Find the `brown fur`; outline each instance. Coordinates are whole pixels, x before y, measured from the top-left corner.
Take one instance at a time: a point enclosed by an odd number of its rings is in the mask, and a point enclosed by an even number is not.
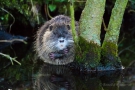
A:
[[[50,52],[54,52],[57,51],[53,48],[51,39],[52,38],[51,35],[53,30],[59,26],[63,26],[62,25],[64,26],[69,25],[70,27],[70,18],[66,16],[62,15],[58,15],[60,16],[57,16],[53,18],[49,21],[46,22],[38,31],[36,37],[35,45],[35,49],[38,55],[44,62],[57,65],[64,65],[69,63],[73,61],[74,59],[74,44],[73,46],[64,58],[61,59],[51,60],[48,55]],[[69,30],[68,33],[70,35],[72,35],[71,30]],[[79,29],[77,28],[78,24],[76,22],[76,29]],[[52,32],[50,29],[51,26],[53,26],[52,28]]]

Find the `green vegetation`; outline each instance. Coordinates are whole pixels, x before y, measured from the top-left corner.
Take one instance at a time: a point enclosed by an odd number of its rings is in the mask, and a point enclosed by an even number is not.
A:
[[[13,48],[7,48],[5,50],[2,50],[2,53],[9,55],[5,57],[8,57],[9,59],[2,57],[4,55],[0,56],[1,65],[0,65],[0,72],[3,72],[0,74],[1,75],[1,77],[8,77],[8,79],[12,78],[12,80],[15,80],[15,79],[20,80],[21,79],[21,77],[30,77],[29,79],[32,77],[28,75],[31,75],[31,73],[33,72],[33,64],[35,65],[35,62],[33,61],[33,55],[30,55],[34,53],[31,53],[32,50],[29,50],[29,48],[32,48],[32,45],[31,45],[34,40],[33,36],[36,33],[38,27],[39,28],[39,25],[41,26],[46,21],[49,20],[50,18],[59,14],[69,15],[70,16],[70,12],[74,10],[74,12],[72,12],[72,17],[73,17],[73,13],[74,13],[74,15],[76,17],[72,18],[74,20],[74,18],[77,20],[79,20],[80,19],[80,37],[79,37],[79,42],[78,43],[81,46],[79,47],[79,51],[75,53],[77,53],[76,60],[80,63],[83,63],[86,67],[92,67],[92,68],[98,66],[100,62],[100,59],[102,59],[101,55],[105,57],[103,57],[104,60],[102,62],[106,64],[118,67],[119,67],[119,63],[121,63],[122,60],[123,65],[128,65],[130,61],[134,60],[135,57],[135,49],[134,46],[135,46],[135,28],[134,25],[135,25],[135,12],[134,9],[135,9],[135,0],[130,0],[128,4],[127,7],[126,6],[128,0],[106,0],[106,5],[105,5],[105,0],[87,0],[87,3],[86,0],[74,0],[74,9],[73,9],[73,7],[70,8],[70,3],[69,0],[1,0],[1,2],[0,2],[0,30],[3,29],[4,26],[4,30],[14,35],[22,35],[28,37],[31,41],[27,41],[28,42],[27,45],[24,45],[24,46],[22,44],[17,48],[18,45],[16,46],[13,45]],[[14,65],[12,65],[9,59],[14,59],[21,63],[21,65],[14,63]],[[105,21],[105,26],[108,28],[103,27],[102,23],[102,18]],[[122,23],[121,34],[119,36],[121,24]],[[123,18],[124,11],[126,7],[125,16]],[[103,28],[105,28],[106,32],[104,32]],[[106,33],[105,39],[104,39],[104,34]],[[103,41],[103,44],[101,43],[101,40]],[[119,58],[118,56],[120,56],[121,60]],[[39,65],[42,65],[42,63],[40,63]],[[112,15],[111,15],[111,11],[112,11]],[[17,57],[17,58],[13,58],[13,57]],[[83,9],[85,10],[82,12]],[[85,6],[85,3],[86,3],[86,6]],[[85,9],[84,9],[84,6],[85,6]],[[28,51],[31,51],[28,53]],[[106,10],[103,9],[105,8]],[[22,48],[21,45],[23,46]],[[70,11],[70,9],[72,10]],[[81,13],[83,14],[81,15]],[[105,15],[103,16],[103,14]],[[80,18],[80,16],[82,17]],[[102,38],[100,39],[100,37]],[[40,62],[39,60],[38,62]],[[103,39],[104,39],[104,42]],[[117,43],[120,42],[120,43]],[[119,41],[118,40],[119,39]],[[81,47],[81,49],[80,48]],[[111,60],[111,62],[110,61]]]
[[[92,67],[93,68],[97,66],[98,66],[100,58],[100,50],[101,52],[100,46],[96,45],[95,44],[95,43],[91,41],[92,42],[88,42],[82,37],[80,37],[79,40],[79,44],[81,48],[81,49],[80,53],[78,50],[77,54],[76,59],[79,63],[83,63],[87,68]]]

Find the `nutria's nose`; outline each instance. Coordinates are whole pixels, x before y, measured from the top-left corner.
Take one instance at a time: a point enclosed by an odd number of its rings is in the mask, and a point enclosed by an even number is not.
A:
[[[64,42],[64,40],[59,40],[60,43]]]

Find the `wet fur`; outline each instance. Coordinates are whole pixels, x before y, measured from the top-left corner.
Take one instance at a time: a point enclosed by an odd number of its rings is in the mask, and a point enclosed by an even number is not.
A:
[[[35,48],[35,49],[37,53],[37,54],[44,62],[57,65],[64,65],[69,63],[73,61],[74,59],[74,44],[72,34],[71,32],[73,31],[69,30],[67,32],[67,29],[70,29],[70,18],[66,16],[62,15],[58,15],[60,16],[57,16],[53,18],[49,21],[46,22],[38,31],[36,37],[35,46],[34,44]],[[56,44],[55,40],[56,41],[58,36],[63,36],[68,39],[67,41],[69,42],[67,46],[70,46],[71,47],[69,52],[62,58],[58,58],[54,60],[51,60],[49,56],[48,57],[49,53],[53,52],[57,52],[58,50],[55,45],[56,45]],[[76,22],[76,30],[79,30],[77,29],[78,24]],[[56,29],[59,28],[58,30]],[[55,30],[57,31],[52,31]],[[54,33],[56,34],[51,34]],[[59,30],[60,29],[62,30]]]

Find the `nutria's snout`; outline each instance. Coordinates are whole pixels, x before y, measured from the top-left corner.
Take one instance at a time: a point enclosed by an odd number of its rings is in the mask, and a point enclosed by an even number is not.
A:
[[[70,32],[69,24],[68,26],[66,25],[62,25],[60,26],[53,26],[56,28],[50,27],[53,29],[51,37],[53,38],[51,38],[52,42],[56,42],[54,44],[56,45],[53,45],[57,48],[54,50],[59,50],[57,51],[65,49],[67,47],[72,47],[74,44],[73,38]]]
[[[66,39],[65,41],[65,39],[61,37],[61,38],[58,39],[58,42],[56,46],[59,50],[62,50],[67,47],[67,43],[68,43]]]
[[[69,21],[71,21],[69,17],[62,15],[58,15],[60,16],[57,16],[53,18],[49,21],[48,21],[38,30],[35,43],[35,48],[39,57],[45,62],[48,63],[58,65],[64,65],[69,63],[73,61],[74,59],[74,53],[75,55],[74,48],[74,43],[73,39],[72,34],[70,23],[72,23]],[[78,26],[77,21],[76,23],[76,30],[79,28],[77,28]]]

